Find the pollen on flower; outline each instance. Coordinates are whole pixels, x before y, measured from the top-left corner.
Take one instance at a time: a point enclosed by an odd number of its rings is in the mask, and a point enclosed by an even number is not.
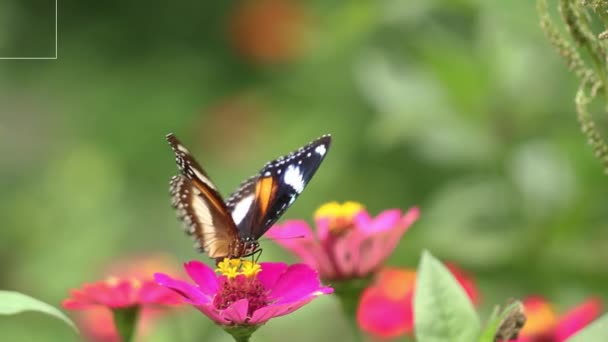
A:
[[[241,259],[234,259],[224,258],[223,261],[219,262],[217,266],[216,272],[220,273],[225,276],[229,278],[233,278],[235,277],[239,274],[238,270],[241,263]]]
[[[246,276],[249,277],[257,275],[261,270],[262,270],[260,265],[254,262],[248,261],[242,261],[242,266],[241,273]]]
[[[105,281],[108,286],[113,287],[117,286],[119,284],[120,280],[118,277],[114,276],[108,276]]]
[[[242,272],[235,277],[221,277],[219,281],[219,290],[213,300],[213,305],[220,310],[224,310],[237,301],[244,299],[248,300],[248,316],[250,316],[257,310],[268,305],[269,303],[267,296],[268,291],[255,276],[249,277],[244,274],[244,272]],[[252,268],[259,267],[257,264]]]
[[[254,262],[237,259],[224,258],[220,263],[219,261],[216,271],[217,272],[229,278],[234,278],[239,275],[243,275],[247,277],[255,276],[262,270],[260,265]]]
[[[337,202],[330,202],[323,205],[316,210],[314,216],[316,220],[320,220],[325,219],[329,220],[329,229],[334,233],[339,233],[344,231],[353,226],[353,219],[355,215],[364,210],[364,206],[360,202],[348,201],[341,204]]]

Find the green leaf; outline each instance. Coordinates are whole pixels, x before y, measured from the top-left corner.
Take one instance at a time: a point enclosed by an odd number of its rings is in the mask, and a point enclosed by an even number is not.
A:
[[[78,330],[74,323],[64,314],[59,310],[52,306],[36,299],[18,292],[10,291],[0,291],[0,315],[11,315],[29,311],[35,311],[47,314],[64,321],[66,323],[78,333]]]
[[[466,293],[448,269],[428,252],[424,251],[418,269],[414,302],[415,334],[418,342],[469,342],[478,340],[480,332],[480,322],[475,310]]]
[[[567,342],[601,342],[606,341],[606,336],[608,336],[608,314],[606,314],[601,317],[576,334],[572,337],[567,340]]]

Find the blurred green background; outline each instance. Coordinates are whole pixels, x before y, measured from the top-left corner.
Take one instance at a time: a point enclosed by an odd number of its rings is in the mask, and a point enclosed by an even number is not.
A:
[[[326,201],[360,200],[374,214],[386,208],[420,206],[422,215],[388,262],[393,266],[416,267],[421,249],[428,249],[443,260],[455,262],[473,275],[483,296],[482,312],[509,298],[541,293],[565,309],[591,295],[608,296],[608,196],[605,190],[608,183],[576,123],[573,102],[576,82],[544,39],[532,1],[505,2],[476,0],[380,1],[266,0],[240,1],[109,1],[95,2],[59,1],[59,60],[0,60],[0,217],[0,288],[18,290],[56,305],[83,282],[98,280],[104,266],[126,256],[162,252],[174,255],[176,265],[197,257],[168,203],[168,180],[176,171],[174,158],[163,136],[174,131],[193,152],[226,195],[269,160],[286,153],[324,133],[333,133],[333,148],[311,184],[284,218],[311,218],[315,208]],[[0,53],[48,55],[53,0],[3,0],[0,6]],[[292,342],[344,338],[349,334],[334,297],[321,298],[292,315],[271,322],[256,333],[255,341],[279,341],[287,328]],[[62,323],[33,313],[0,319],[0,332],[6,341],[65,341],[78,340]],[[230,341],[228,336],[191,309],[156,326],[149,341],[174,341],[177,330],[183,341]],[[295,261],[267,240],[263,259]]]

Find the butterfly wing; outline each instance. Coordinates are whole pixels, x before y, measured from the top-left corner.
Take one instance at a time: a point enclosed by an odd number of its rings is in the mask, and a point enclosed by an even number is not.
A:
[[[236,191],[234,191],[226,201],[226,206],[231,215],[234,222],[238,227],[249,227],[252,223],[254,205],[255,201],[255,189],[258,178],[259,178],[257,174],[242,182],[239,186]]]
[[[183,221],[186,233],[194,238],[196,248],[200,251],[205,252],[212,258],[230,257],[231,247],[238,238],[238,230],[218,191],[202,168],[194,159],[189,152],[174,135],[168,135],[167,138],[176,155],[176,161],[182,174],[173,177],[170,183],[170,191],[173,206],[176,210],[179,219]]]
[[[294,202],[313,176],[323,160],[331,143],[330,135],[325,135],[289,154],[268,163],[262,168],[257,176],[252,177],[247,180],[232,194],[227,202],[227,206],[242,237],[252,237],[256,240],[265,233]]]

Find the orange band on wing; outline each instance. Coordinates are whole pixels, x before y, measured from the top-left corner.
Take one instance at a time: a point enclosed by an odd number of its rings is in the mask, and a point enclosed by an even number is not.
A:
[[[273,179],[273,177],[265,177],[257,181],[256,187],[256,200],[259,206],[261,213],[264,214],[267,212],[270,203],[275,194],[276,188],[276,184]]]

